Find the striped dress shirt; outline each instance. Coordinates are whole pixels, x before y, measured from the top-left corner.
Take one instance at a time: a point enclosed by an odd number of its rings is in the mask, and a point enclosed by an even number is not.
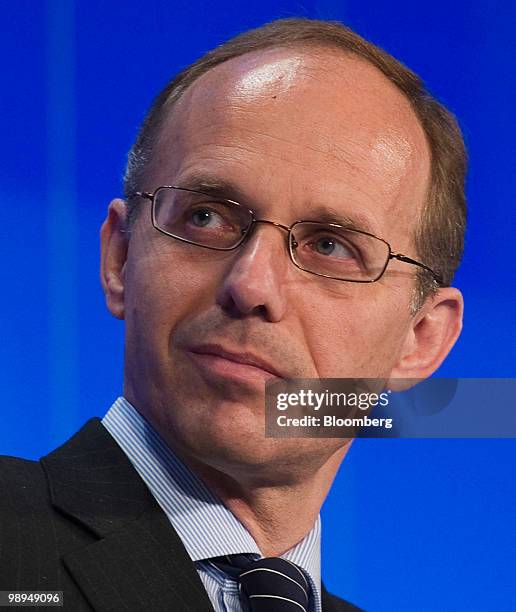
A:
[[[209,558],[224,555],[248,553],[251,559],[264,558],[251,535],[235,516],[178,457],[167,445],[146,419],[123,397],[118,397],[102,420],[103,424],[124,452],[151,492],[181,539],[198,572],[216,612],[243,612],[236,580],[209,562]],[[320,542],[321,521],[319,515],[313,527],[303,540],[281,556],[298,565],[304,572],[311,587],[309,612],[321,612]]]

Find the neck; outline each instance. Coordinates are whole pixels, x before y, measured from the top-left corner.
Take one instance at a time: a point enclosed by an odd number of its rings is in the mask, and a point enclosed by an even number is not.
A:
[[[313,527],[340,465],[351,445],[347,444],[333,453],[324,464],[310,474],[304,473],[302,477],[285,482],[275,484],[256,476],[249,478],[229,474],[186,457],[183,458],[189,466],[223,502],[249,532],[257,544],[263,556],[278,556],[286,552],[302,540]]]

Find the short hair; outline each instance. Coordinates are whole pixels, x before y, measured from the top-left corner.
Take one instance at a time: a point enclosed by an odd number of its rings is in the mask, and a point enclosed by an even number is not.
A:
[[[462,257],[466,219],[465,179],[467,167],[467,155],[462,135],[454,116],[430,94],[422,80],[413,72],[392,56],[339,22],[315,20],[303,18],[290,18],[276,20],[238,35],[207,53],[172,79],[155,99],[142,124],[134,144],[130,150],[124,180],[124,192],[129,201],[129,224],[135,219],[137,214],[137,202],[129,196],[140,189],[146,170],[152,160],[153,148],[158,133],[169,112],[188,87],[209,70],[231,59],[256,51],[275,48],[295,48],[304,47],[333,48],[363,59],[379,69],[408,99],[424,131],[430,151],[431,171],[426,198],[413,239],[418,256],[431,268],[440,274],[443,286],[449,286]],[[411,308],[415,313],[428,297],[437,291],[437,283],[427,272],[421,271],[417,274],[416,291]]]

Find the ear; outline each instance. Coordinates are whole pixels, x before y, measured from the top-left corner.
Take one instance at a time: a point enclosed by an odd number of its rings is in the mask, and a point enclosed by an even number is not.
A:
[[[413,319],[402,349],[399,361],[391,372],[388,387],[395,391],[401,391],[414,385],[416,380],[410,383],[410,379],[426,379],[439,367],[450,351],[461,332],[463,315],[463,298],[461,293],[457,288],[447,287],[439,289],[437,293],[427,299],[423,306]]]
[[[127,205],[125,201],[120,199],[114,199],[109,205],[106,219],[102,225],[100,233],[101,245],[100,277],[106,300],[107,307],[113,316],[119,319],[124,319],[125,314],[124,305],[124,277],[128,248],[128,234],[126,233]]]

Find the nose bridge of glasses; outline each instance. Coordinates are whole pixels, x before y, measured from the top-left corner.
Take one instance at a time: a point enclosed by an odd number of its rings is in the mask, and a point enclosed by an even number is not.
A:
[[[274,221],[263,219],[254,219],[254,223],[256,224],[261,223],[272,225],[276,227],[278,227],[284,230],[288,233],[290,233],[290,228],[280,223]]]
[[[247,235],[251,234],[254,227],[261,223],[275,227],[284,230],[287,234],[286,241],[288,246],[288,244],[291,232],[291,228],[281,223],[265,219],[258,219],[254,218],[250,230]]]

